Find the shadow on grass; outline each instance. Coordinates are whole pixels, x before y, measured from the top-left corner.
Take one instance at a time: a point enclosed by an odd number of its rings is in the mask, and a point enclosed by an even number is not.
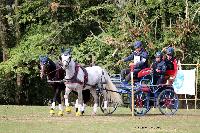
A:
[[[114,117],[131,117],[132,116],[131,112],[130,114],[107,114],[109,115],[102,114],[98,114],[95,116],[93,117],[101,117],[105,116]],[[165,116],[161,114],[146,114],[142,116],[134,116],[136,117],[140,117],[151,116],[149,117],[154,116]],[[92,116],[90,115],[83,115],[86,116]]]

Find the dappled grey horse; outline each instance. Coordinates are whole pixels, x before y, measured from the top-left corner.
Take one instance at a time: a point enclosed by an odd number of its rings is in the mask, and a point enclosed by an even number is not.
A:
[[[79,116],[84,109],[83,102],[82,94],[82,90],[84,90],[89,89],[91,94],[94,98],[94,102],[93,115],[95,115],[97,111],[98,101],[98,97],[96,91],[96,86],[106,88],[103,90],[104,100],[105,98],[104,104],[104,108],[106,111],[107,107],[107,100],[112,101],[116,103],[121,104],[122,102],[121,96],[117,93],[116,93],[112,91],[117,91],[117,89],[113,83],[112,83],[110,78],[106,70],[98,66],[87,67],[85,68],[82,67],[78,64],[73,61],[71,54],[71,49],[68,49],[62,53],[61,58],[63,66],[63,68],[66,72],[65,81],[66,79],[65,86],[66,86],[65,91],[65,104],[67,109],[69,106],[68,97],[69,99],[69,93],[73,90],[78,92],[78,111],[75,116]],[[106,90],[110,90],[111,91],[106,91]],[[101,83],[104,82],[104,84]]]

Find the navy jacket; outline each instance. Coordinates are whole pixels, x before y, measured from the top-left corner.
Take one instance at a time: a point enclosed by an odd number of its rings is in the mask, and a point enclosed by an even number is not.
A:
[[[166,62],[162,60],[161,62],[156,62],[155,60],[152,66],[154,75],[165,75],[166,71],[166,67],[167,68],[165,63]],[[156,72],[156,69],[161,70],[160,72]]]
[[[122,60],[125,62],[129,61],[134,60],[135,55],[136,56],[139,56],[140,57],[140,61],[136,63],[135,69],[143,69],[148,67],[148,60],[147,62],[148,58],[148,54],[146,50],[142,48],[140,52],[137,52],[135,50],[132,54]]]

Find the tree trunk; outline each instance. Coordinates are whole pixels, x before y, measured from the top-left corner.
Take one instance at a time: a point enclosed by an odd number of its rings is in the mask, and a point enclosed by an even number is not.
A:
[[[19,12],[18,6],[19,6],[18,2],[20,1],[16,0],[15,1],[15,12],[16,16],[15,21],[15,27],[16,31],[15,36],[16,34],[16,38],[17,46],[19,44],[20,34],[20,30],[19,19],[18,10]]]
[[[0,44],[2,48],[3,52],[2,50],[3,56],[3,61],[6,61],[7,59],[7,53],[8,55],[7,50],[8,52],[7,48],[8,46],[6,42],[7,42],[7,21],[5,17],[6,9],[5,10],[6,4],[6,2],[5,1],[1,1],[0,4]]]

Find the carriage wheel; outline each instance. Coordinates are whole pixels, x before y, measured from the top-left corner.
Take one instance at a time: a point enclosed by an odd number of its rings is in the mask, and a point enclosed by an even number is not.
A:
[[[149,101],[148,93],[146,92],[144,92],[140,90],[139,90],[135,92],[134,97],[134,115],[138,116],[142,116],[144,115],[150,110]],[[130,99],[130,108],[132,108],[132,102]]]
[[[104,106],[104,98],[103,94],[100,94],[99,101],[100,99],[100,108],[102,112],[106,115],[109,115],[113,113],[114,111],[115,113],[116,108],[117,110],[118,104],[117,103],[110,101],[109,100],[107,104],[107,108],[105,111]]]
[[[157,101],[158,106],[161,113],[165,115],[172,115],[177,111],[179,102],[178,97],[174,91],[175,90],[169,89],[165,89],[167,90],[163,90],[159,95]]]

